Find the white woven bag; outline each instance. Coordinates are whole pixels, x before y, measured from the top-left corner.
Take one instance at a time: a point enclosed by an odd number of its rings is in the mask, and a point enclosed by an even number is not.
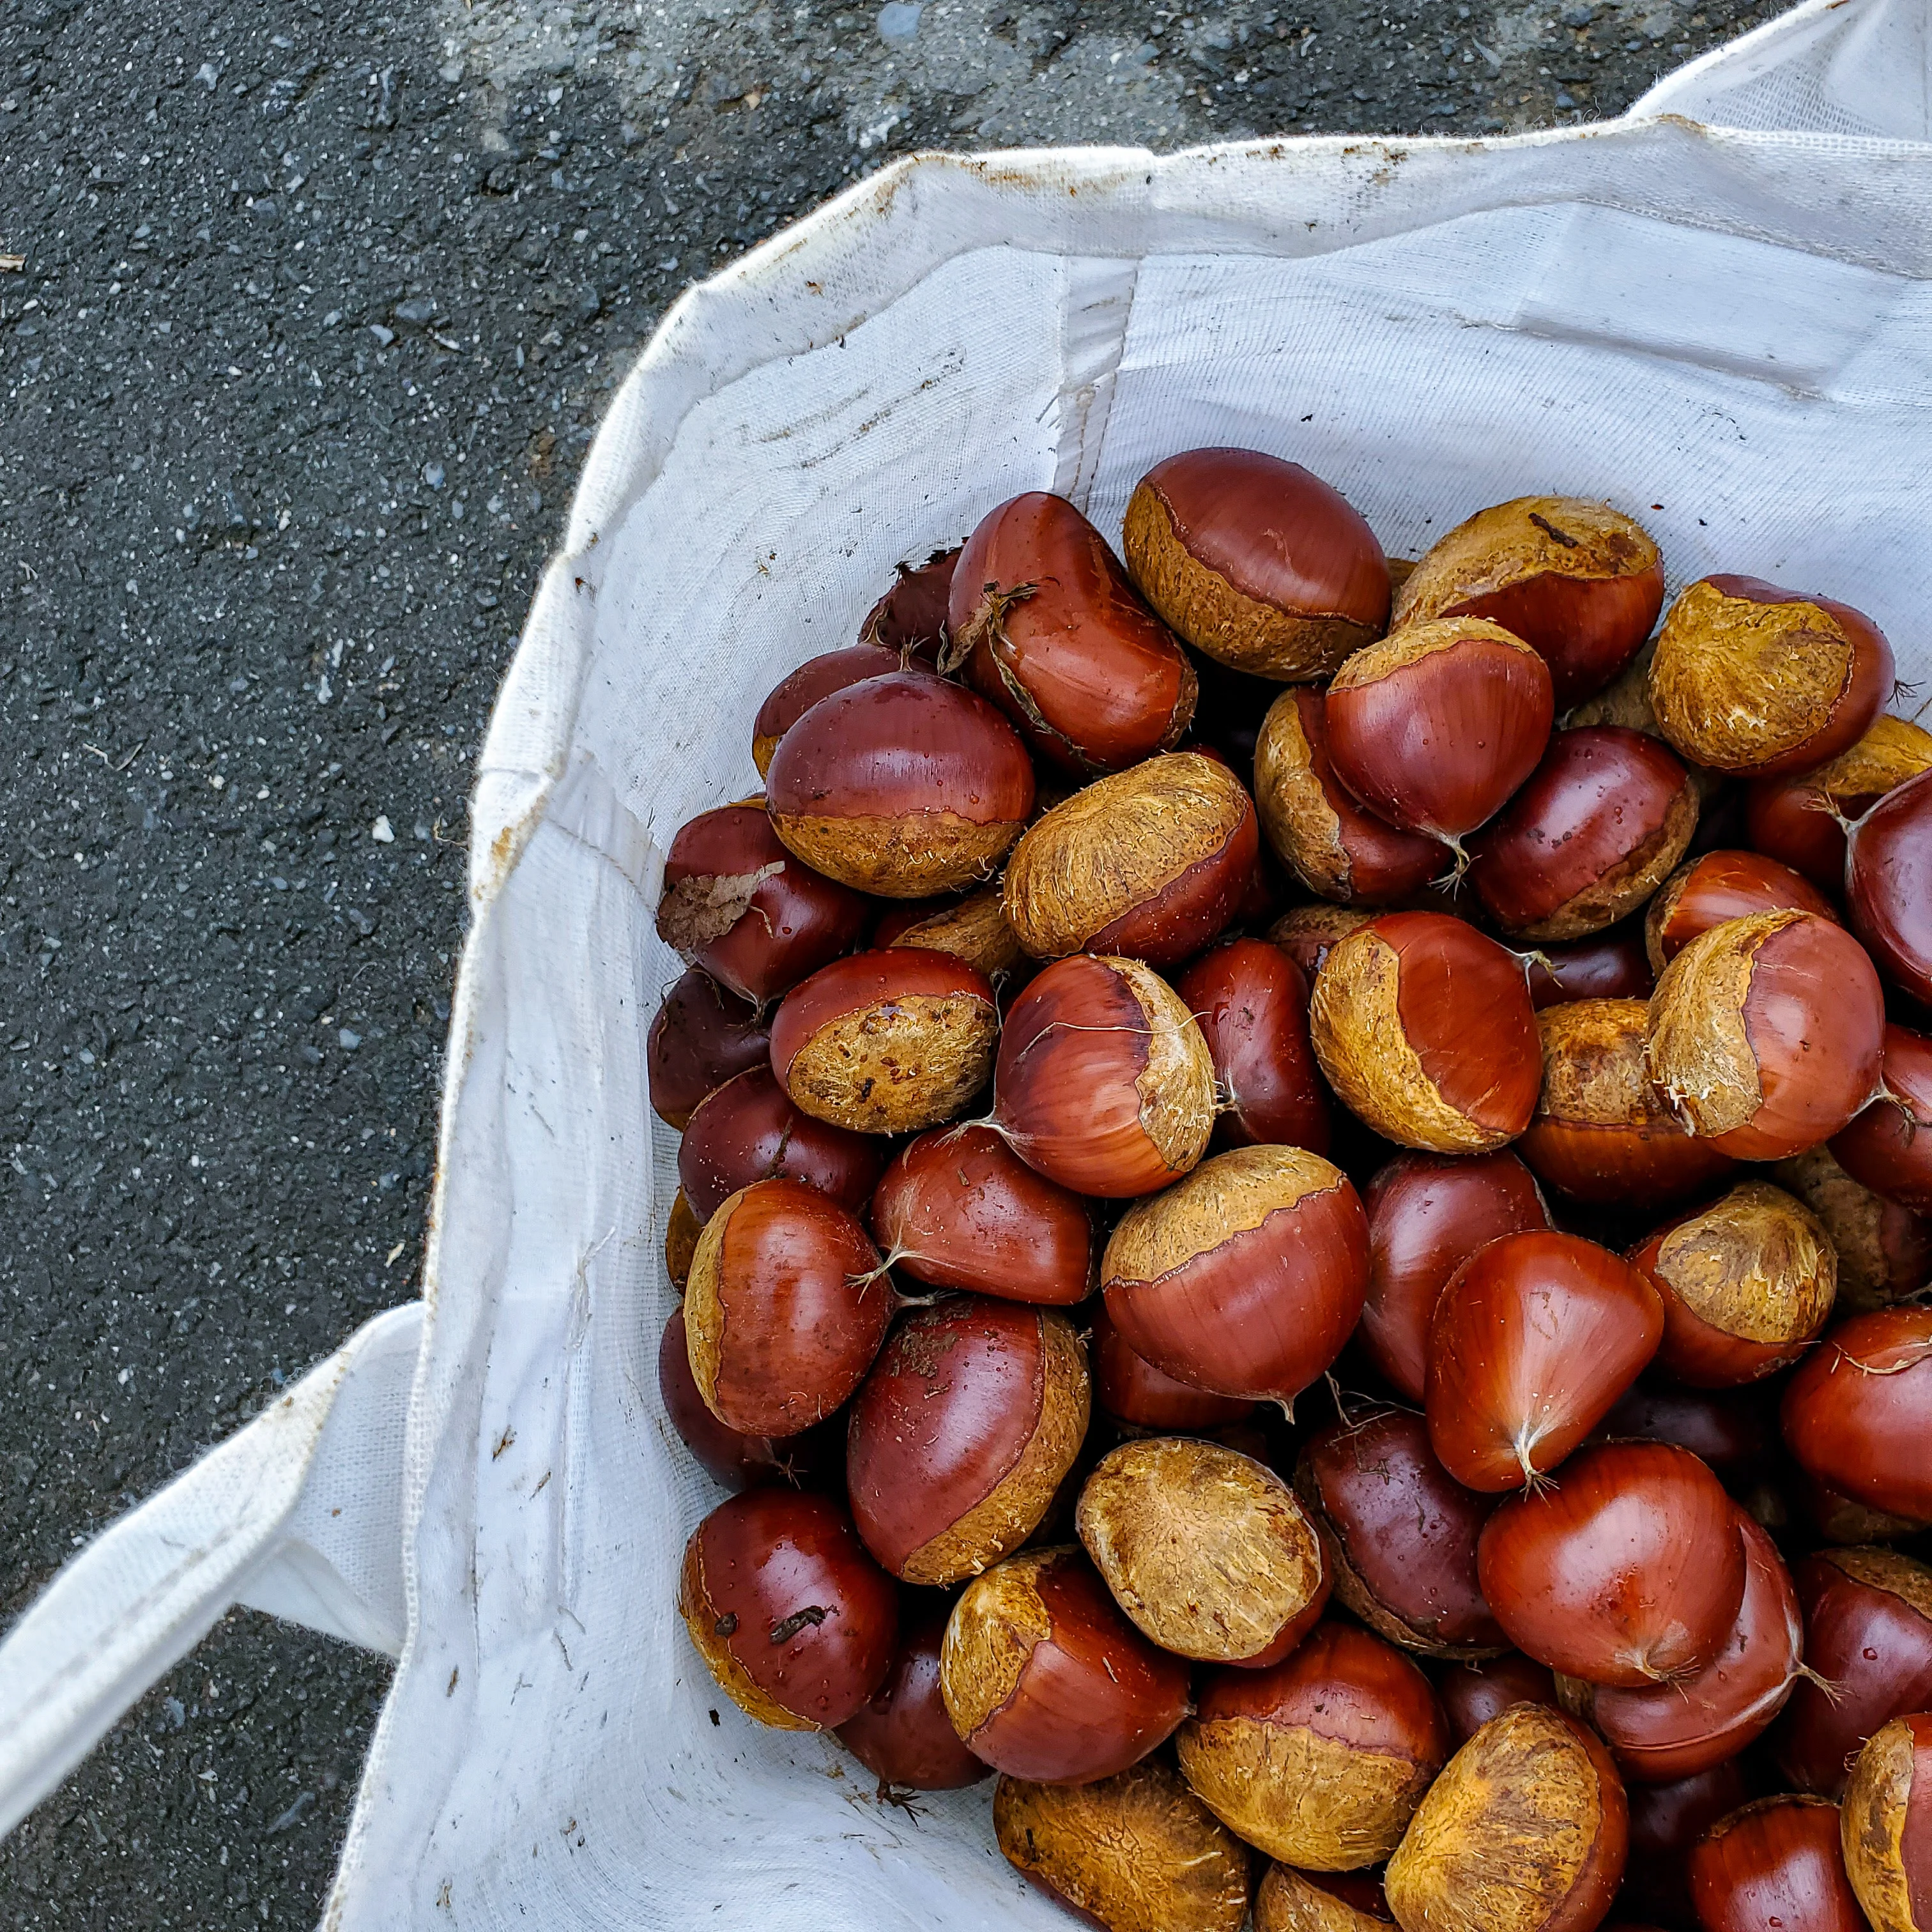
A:
[[[452,1021],[424,1301],[378,1318],[279,1403],[76,1557],[0,1646],[0,1826],[12,1825],[237,1600],[399,1655],[326,1918],[332,1928],[734,1928],[808,1932],[1064,1926],[1064,1917],[1012,1875],[992,1845],[986,1786],[892,1810],[832,1741],[745,1720],[697,1664],[674,1610],[677,1554],[716,1494],[662,1420],[653,1358],[670,1294],[658,1260],[674,1150],[647,1109],[641,1048],[659,992],[679,970],[652,928],[664,847],[687,817],[753,788],[749,723],[759,696],[803,657],[844,644],[896,562],[960,538],[998,500],[1042,486],[1069,494],[1112,535],[1134,480],[1160,457],[1200,443],[1249,444],[1302,461],[1343,490],[1395,554],[1414,555],[1472,509],[1531,489],[1606,497],[1639,514],[1661,541],[1672,586],[1720,567],[1848,598],[1887,628],[1906,679],[1931,669],[1932,553],[1922,474],[1932,436],[1932,136],[1928,0],[1814,0],[1667,80],[1622,122],[1496,141],[1292,139],[1155,156],[1108,148],[907,160],[887,169],[686,296],[616,397],[504,686],[478,770],[470,934]]]

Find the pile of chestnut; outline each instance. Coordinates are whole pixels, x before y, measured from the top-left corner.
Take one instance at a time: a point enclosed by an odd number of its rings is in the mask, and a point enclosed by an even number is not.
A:
[[[1665,602],[1662,559],[1642,524],[1604,504],[1544,496],[1482,510],[1404,566],[1325,483],[1270,455],[1207,448],[1163,461],[1135,490],[1119,556],[1069,501],[1035,492],[994,508],[960,548],[901,572],[849,647],[805,662],[764,700],[752,736],[764,793],[694,818],[668,848],[658,928],[687,962],[649,1035],[651,1103],[682,1136],[666,1260],[682,1296],[659,1354],[667,1417],[729,1496],[689,1538],[680,1601],[692,1643],[726,1696],[765,1724],[832,1731],[896,1800],[997,1774],[993,1829],[1020,1872],[1112,1932],[1584,1932],[1606,1922],[1730,1932],[1932,1931],[1932,736],[1891,716],[1894,657],[1873,622],[1834,598],[1717,574]]]

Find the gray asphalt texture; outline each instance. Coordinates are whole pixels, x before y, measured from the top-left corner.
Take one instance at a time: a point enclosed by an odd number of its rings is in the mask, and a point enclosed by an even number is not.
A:
[[[938,0],[852,10],[680,0],[661,7],[503,0],[260,0],[194,10],[61,0],[0,0],[0,1165],[10,1234],[0,1254],[0,1616],[14,1616],[88,1537],[238,1425],[375,1311],[416,1292],[453,964],[463,942],[468,766],[587,442],[614,385],[680,290],[850,182],[909,149],[1094,140],[1158,146],[1277,131],[1490,133],[1616,114],[1662,72],[1774,10],[1714,4],[1234,4],[1189,14],[1124,4]],[[18,1929],[310,1924],[325,1894],[388,1665],[253,1612],[234,1613],[0,1850],[0,1924]]]

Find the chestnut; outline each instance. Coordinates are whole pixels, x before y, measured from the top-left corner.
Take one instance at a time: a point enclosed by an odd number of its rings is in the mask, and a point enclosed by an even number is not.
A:
[[[1646,998],[1654,986],[1640,922],[1635,919],[1588,938],[1542,946],[1532,958],[1527,980],[1533,1005],[1538,1010],[1561,1003],[1589,999]]]
[[[1113,1232],[1102,1258],[1102,1288],[1108,1315],[1133,1350],[1168,1375],[1222,1394],[1287,1403],[1333,1362],[1361,1314],[1368,1272],[1367,1222],[1354,1187],[1336,1167],[1300,1148],[1268,1146],[1238,1149],[1214,1156],[1174,1186],[1128,1209]]]
[[[1693,1904],[1702,1932],[1763,1932],[1766,1928],[1802,1928],[1802,1932],[1868,1932],[1867,1924],[1847,1879],[1840,1844],[1840,1821],[1837,1806],[1816,1796],[1784,1795],[1749,1802],[1710,1827],[1688,1855],[1688,1872]]]
[[[1828,1146],[1820,1146],[1776,1166],[1776,1178],[1816,1215],[1832,1240],[1838,1263],[1838,1306],[1841,1312],[1862,1312],[1892,1304],[1916,1292],[1932,1275],[1932,1222],[1874,1192],[1844,1171]]]
[[[1786,1446],[1807,1472],[1838,1494],[1879,1510],[1932,1523],[1932,1307],[1919,1304],[1855,1315],[1832,1329],[1786,1384],[1780,1411]]]
[[[1882,714],[1858,742],[1826,764],[1786,778],[1757,780],[1747,788],[1744,807],[1747,835],[1754,848],[1797,871],[1822,892],[1838,893],[1844,886],[1846,845],[1840,820],[1856,820],[1888,792],[1932,766],[1932,735],[1918,724]]]
[[[789,854],[758,802],[718,807],[688,822],[674,838],[664,863],[664,890],[656,914],[658,935],[687,962],[760,1008],[850,947],[864,923],[865,902],[857,893],[814,872]]]
[[[1736,1160],[1692,1134],[1664,1105],[1648,1078],[1646,1056],[1650,1010],[1642,999],[1580,999],[1546,1007],[1536,1015],[1543,1055],[1543,1079],[1535,1114],[1517,1149],[1540,1180],[1576,1199],[1594,1204],[1665,1203],[1681,1198],[1730,1174]]]
[[[1832,1155],[1856,1182],[1916,1214],[1932,1211],[1932,1037],[1894,1024],[1886,1025],[1882,1052],[1882,1094],[1830,1141]]]
[[[1250,1894],[1249,1854],[1168,1765],[1150,1760],[1099,1781],[1071,1786],[1000,1777],[993,1798],[994,1833],[1003,1855],[1032,1883],[1101,1932],[1239,1932],[1247,1920]]]
[[[1529,1702],[1558,1708],[1555,1678],[1546,1666],[1510,1649],[1487,1659],[1453,1663],[1437,1678],[1437,1691],[1448,1721],[1453,1747],[1458,1749],[1492,1719],[1516,1703]]]
[[[1351,657],[1329,686],[1325,709],[1328,752],[1341,782],[1370,810],[1395,826],[1440,839],[1462,858],[1462,838],[1486,821],[1528,778],[1544,753],[1555,710],[1550,671],[1532,647],[1503,628],[1478,618],[1453,618],[1409,625]]]
[[[805,1113],[852,1131],[878,1134],[918,1131],[953,1117],[986,1083],[992,1068],[1000,1018],[992,985],[978,970],[948,952],[896,946],[848,956],[822,968],[787,994],[772,1020],[772,1067],[789,1097]]]
[[[807,1182],[853,1212],[861,1209],[869,1198],[884,1162],[885,1150],[877,1140],[816,1120],[797,1109],[778,1084],[767,1062],[727,1081],[701,1102],[692,1114],[677,1155],[680,1185],[694,1214],[707,1220],[728,1196],[759,1179],[788,1178]]]
[[[1105,1413],[1132,1430],[1157,1432],[1208,1430],[1246,1420],[1256,1407],[1251,1400],[1214,1394],[1168,1376],[1132,1351],[1107,1313],[1103,1298],[1092,1304],[1090,1350],[1096,1400]]]
[[[1295,1470],[1295,1486],[1318,1527],[1340,1601],[1378,1634],[1406,1649],[1441,1657],[1468,1659],[1499,1653],[1507,1642],[1482,1595],[1477,1575],[1476,1541],[1493,1502],[1454,1482],[1433,1454],[1424,1418],[1408,1410],[1389,1409],[1326,1427],[1305,1445]]]
[[[696,1108],[711,1092],[738,1074],[769,1061],[769,1031],[751,1003],[720,986],[701,970],[692,967],[683,974],[666,994],[646,1034],[646,1061],[649,1093],[652,1108],[670,1126],[682,1132]]]
[[[1517,1647],[1560,1673],[1598,1684],[1639,1688],[1666,1682],[1712,1661],[1734,1625],[1743,1599],[1747,1566],[1735,1508],[1712,1472],[1688,1451],[1655,1442],[1621,1442],[1582,1448],[1566,1462],[1559,1486],[1545,1486],[1506,1499],[1490,1518],[1478,1540],[1478,1574],[1484,1593],[1506,1634]]]
[[[1932,1004],[1932,771],[1910,779],[1888,794],[1848,831],[1845,896],[1852,928],[1886,977],[1922,1006]]]
[[[1199,1029],[1171,987],[1138,960],[1076,954],[1045,968],[1010,1006],[1002,1028],[995,1066],[992,1125],[1029,1166],[1074,1192],[1117,1199],[1153,1192],[1190,1171],[1205,1152],[1215,1121],[1214,1066]]]
[[[766,776],[780,739],[793,723],[821,698],[871,677],[890,674],[906,668],[899,651],[876,643],[864,642],[810,658],[782,679],[761,703],[753,723],[752,757],[761,778]]]
[[[1384,914],[1338,940],[1316,978],[1310,1008],[1311,1039],[1322,1071],[1344,1103],[1378,1133],[1398,1144],[1442,1153],[1485,1153],[1516,1137],[1531,1122],[1541,1082],[1542,1056],[1522,966],[1510,953],[1460,919],[1431,913]]]
[[[1138,1762],[1174,1732],[1189,1709],[1186,1665],[1155,1648],[1126,1619],[1081,1552],[1073,1547],[1048,1547],[1010,1557],[970,1582],[954,1604],[940,1651],[941,1692],[954,1730],[977,1756],[1008,1775],[1046,1784],[1081,1784],[1116,1774]]]
[[[1256,1894],[1253,1932],[1372,1932],[1394,1922],[1380,1884],[1364,1873],[1308,1874],[1280,1864],[1270,1864]]]
[[[1001,888],[994,884],[956,898],[929,902],[901,901],[890,904],[874,928],[872,944],[875,948],[900,947],[932,950],[956,956],[996,983],[1020,964],[1023,956],[1017,938],[1005,919]]]
[[[885,1677],[866,1705],[837,1729],[840,1742],[880,1778],[882,1796],[896,1788],[925,1792],[970,1786],[989,1774],[989,1768],[967,1748],[951,1726],[940,1691],[939,1652],[950,1606],[942,1599],[908,1597],[901,1602],[896,1644]]]
[[[1097,1280],[1100,1244],[1086,1202],[1027,1166],[990,1127],[972,1124],[929,1132],[904,1145],[886,1168],[872,1197],[872,1228],[892,1267],[921,1282],[1036,1304],[1069,1305],[1083,1300]]]
[[[1397,1393],[1413,1403],[1424,1400],[1429,1324],[1442,1287],[1475,1250],[1504,1235],[1549,1227],[1547,1212],[1534,1180],[1515,1152],[1507,1150],[1464,1158],[1408,1152],[1386,1163],[1370,1180],[1363,1198],[1370,1225],[1370,1274],[1358,1336],[1368,1358]]]
[[[1221,1147],[1286,1143],[1325,1155],[1330,1138],[1328,1106],[1309,1037],[1307,982],[1299,968],[1280,949],[1262,940],[1240,938],[1204,952],[1175,979],[1175,992],[1197,1021],[1214,1067],[1219,1107],[1215,1142]]]
[[[1390,569],[1368,523],[1336,490],[1303,466],[1255,450],[1210,447],[1174,455],[1156,465],[1136,485],[1125,514],[1123,545],[1131,574],[1155,610],[1190,645],[1235,670],[1287,682],[1330,675],[1353,652],[1383,634],[1390,611]]]
[[[1702,854],[1682,866],[1664,884],[1651,902],[1645,917],[1646,948],[1653,975],[1661,975],[1670,960],[1690,941],[1726,920],[1783,908],[1804,910],[1838,923],[1839,917],[1831,902],[1798,873],[1755,852],[1720,849]]]
[[[1330,952],[1340,939],[1370,922],[1376,914],[1362,910],[1322,903],[1292,908],[1275,921],[1266,931],[1267,942],[1276,946],[1299,968],[1311,988]]]
[[[878,1688],[891,1664],[897,1631],[898,1603],[893,1583],[866,1554],[842,1506],[824,1496],[766,1487],[727,1499],[703,1520],[686,1544],[677,1605],[694,1646],[722,1689],[748,1714],[764,1724],[794,1730],[837,1727],[854,1717]]]
[[[1349,904],[1384,905],[1406,900],[1449,868],[1451,855],[1439,842],[1420,833],[1397,830],[1358,805],[1336,777],[1328,748],[1324,695],[1304,687],[1284,691],[1273,701],[1262,723],[1254,753],[1254,793],[1261,823],[1271,848],[1304,885],[1324,898]]]
[[[1484,906],[1499,926],[1514,936],[1538,941],[1574,940],[1603,930],[1646,901],[1681,859],[1697,826],[1700,796],[1688,770],[1668,747],[1654,738],[1621,727],[1598,726],[1561,730],[1550,736],[1543,758],[1521,788],[1484,827],[1471,848],[1470,878]]]
[[[1800,772],[1839,756],[1869,730],[1894,686],[1893,651],[1876,625],[1850,606],[1828,598],[1791,592],[1750,577],[1718,574],[1690,584],[1672,604],[1658,636],[1648,680],[1651,702],[1664,735],[1684,757],[1714,770],[1762,778]]]
[[[1727,921],[1692,940],[1666,967],[1649,1002],[1647,1062],[1651,1078],[1678,1118],[1723,1153],[1745,1160],[1772,1160],[1798,1154],[1831,1137],[1879,1091],[1885,1015],[1878,975],[1858,943],[1836,924],[1810,913],[1780,908]]]
[[[1493,1240],[1466,1259],[1442,1292],[1430,1320],[1424,1404],[1434,1452],[1451,1476],[1468,1488],[1492,1492],[1538,1482],[1568,1458],[1654,1355],[1664,1324],[1660,1297],[1651,1280],[1612,1252],[1577,1235],[1534,1229]]]
[[[1720,1198],[1664,1225],[1633,1251],[1630,1258],[1658,1289],[1664,1305],[1664,1331],[1656,1361],[1664,1372],[1695,1388],[1722,1388],[1760,1380],[1801,1358],[1830,1315],[1837,1290],[1836,1258],[1822,1223],[1792,1196],[1766,1183],[1743,1181]]]
[[[847,1484],[856,1525],[869,1551],[888,1570],[908,1583],[945,1586],[978,1574],[1022,1544],[1042,1520],[1082,1445],[1090,1412],[1090,1384],[1084,1352],[1066,1317],[1056,1312],[969,1295],[952,1295],[907,1314],[878,1355],[853,1402],[848,1436]]]
[[[862,641],[889,649],[903,658],[911,655],[935,660],[946,638],[951,584],[962,552],[960,545],[934,550],[921,564],[898,563],[892,586],[874,603],[859,627]]]
[[[1402,1932],[1593,1932],[1606,1913],[1624,1873],[1628,1840],[1628,1813],[1622,1782],[1606,1748],[1586,1725],[1540,1703],[1520,1702],[1492,1719],[1457,1750],[1423,1801],[1383,1876],[1388,1902]]]
[[[1637,1439],[1674,1444],[1698,1456],[1735,1492],[1747,1487],[1762,1474],[1772,1454],[1773,1431],[1768,1408],[1760,1392],[1744,1389],[1694,1390],[1673,1386],[1641,1378],[1606,1414],[1589,1440]]]
[[[1661,1925],[1688,1932],[1696,1924],[1690,1900],[1687,1864],[1690,1850],[1709,1826],[1747,1802],[1750,1794],[1740,1761],[1732,1757],[1705,1772],[1664,1784],[1634,1784],[1627,1787],[1630,1854],[1619,1905]]]
[[[1797,1562],[1792,1573],[1805,1626],[1805,1661],[1815,1676],[1798,1683],[1772,1742],[1779,1768],[1796,1786],[1834,1798],[1842,1790],[1851,1760],[1868,1738],[1892,1717],[1932,1708],[1932,1570],[1898,1552],[1874,1546],[1822,1550]]]
[[[687,1285],[690,1267],[703,1227],[682,1186],[676,1192],[667,1216],[664,1246],[664,1261],[668,1276],[680,1295]]]
[[[1037,957],[1056,958],[1082,951],[1139,958],[1156,965],[1172,965],[1191,956],[1230,922],[1252,874],[1259,839],[1253,806],[1244,788],[1224,764],[1198,752],[1184,752],[1154,758],[1088,785],[1034,822],[1016,846],[1004,874],[1004,914],[1024,950]]]
[[[1767,1534],[1741,1509],[1734,1514],[1746,1558],[1746,1584],[1736,1620],[1716,1656],[1708,1664],[1664,1683],[1638,1689],[1597,1686],[1566,1677],[1558,1685],[1566,1708],[1590,1721],[1604,1738],[1627,1778],[1647,1783],[1664,1783],[1704,1772],[1732,1758],[1768,1727],[1789,1699],[1800,1671],[1804,1629],[1797,1597],[1784,1562]]]
[[[662,1334],[658,1358],[658,1388],[666,1418],[699,1464],[718,1482],[734,1492],[766,1483],[796,1482],[802,1472],[800,1438],[748,1436],[729,1428],[711,1412],[698,1391],[690,1366],[684,1312],[681,1306],[673,1310]]]
[[[1913,1535],[1926,1526],[1916,1520],[1872,1509],[1839,1495],[1801,1469],[1796,1472],[1792,1489],[1801,1512],[1826,1543],[1845,1546],[1884,1543]]]
[[[1033,490],[989,512],[968,538],[953,574],[948,604],[950,639],[941,667],[962,665],[975,690],[1006,712],[1031,748],[1076,775],[1122,770],[1174,746],[1189,726],[1198,696],[1197,675],[1174,638],[1144,602],[1100,532],[1064,497]]]
[[[1284,1660],[1263,1671],[1216,1670],[1203,1680],[1198,1707],[1175,1738],[1180,1769],[1196,1793],[1238,1836],[1280,1862],[1315,1870],[1352,1870],[1378,1863],[1394,1850],[1424,1794],[1449,1756],[1446,1726],[1431,1686],[1418,1666],[1390,1644],[1347,1624],[1323,1622]]]
[[[1172,1436],[1127,1441],[1102,1456],[1082,1485],[1075,1519],[1078,1537],[1120,1607],[1145,1635],[1165,1650],[1196,1660],[1264,1667],[1285,1658],[1320,1616],[1330,1584],[1316,1528],[1289,1486],[1260,1462],[1215,1442]]]
[[[1868,1739],[1853,1768],[1841,1806],[1841,1846],[1848,1880],[1874,1932],[1924,1932],[1932,1922],[1932,1714],[1922,1713],[1892,1719]]]
[[[742,1434],[781,1437],[797,1433],[841,1407],[856,1388],[881,1346],[893,1300],[872,1244],[855,1217],[818,1190],[800,1180],[777,1178],[758,1181],[730,1197],[707,1222],[694,1256],[684,1302],[690,1366],[700,1397],[718,1420]]]
[[[849,886],[889,898],[918,898],[962,889],[989,878],[1024,828],[1034,805],[1034,772],[1024,746],[1009,722],[982,698],[923,671],[908,670],[868,680],[821,698],[786,731],[767,772],[767,808],[779,838],[806,864]]]
[[[1399,626],[1442,617],[1480,616],[1503,626],[1536,649],[1550,669],[1558,708],[1567,710],[1613,680],[1646,642],[1661,607],[1665,580],[1658,547],[1639,523],[1606,504],[1561,496],[1520,498],[1480,511],[1437,540],[1405,581],[1396,602],[1394,622]]]

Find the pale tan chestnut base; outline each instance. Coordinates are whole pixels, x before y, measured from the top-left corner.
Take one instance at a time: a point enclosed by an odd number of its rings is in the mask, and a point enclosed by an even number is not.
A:
[[[920,898],[968,889],[990,879],[1022,829],[1018,820],[982,825],[949,812],[914,812],[897,817],[830,817],[771,813],[773,827],[786,848],[818,872],[855,889],[886,898]]]
[[[964,960],[991,980],[1017,965],[1023,954],[1019,942],[1004,915],[1000,887],[992,885],[908,928],[892,940],[892,946],[939,951]]]
[[[1317,1885],[1288,1866],[1271,1864],[1258,1888],[1254,1907],[1253,1932],[1387,1932],[1387,1922],[1360,1910]]]
[[[953,1118],[989,1078],[999,1031],[997,1009],[984,998],[964,994],[910,994],[845,1015],[822,1025],[799,1047],[785,1070],[783,1083],[792,1101],[806,1113],[854,1131],[877,1135],[916,1132]]]
[[[1308,889],[1328,899],[1347,900],[1352,891],[1352,863],[1341,838],[1340,821],[1313,770],[1312,757],[1293,691],[1277,697],[1265,715],[1256,742],[1254,758],[1254,797],[1262,830],[1272,849]]]
[[[1822,1225],[1802,1203],[1780,1188],[1757,1180],[1743,1182],[1664,1238],[1652,1270],[1696,1318],[1720,1334],[1768,1345],[1794,1343],[1817,1334],[1831,1312],[1837,1288],[1837,1259]]]
[[[1069,1553],[1067,1545],[1023,1552],[976,1577],[956,1602],[942,1640],[940,1667],[941,1696],[953,1729],[969,1746],[974,1735],[1012,1698],[1035,1647],[1052,1634],[1052,1620],[1036,1586],[1040,1570]]]
[[[687,1544],[681,1570],[679,1608],[692,1643],[720,1688],[746,1714],[769,1726],[795,1730],[814,1730],[819,1726],[782,1708],[754,1682],[718,1630],[706,1600],[703,1564],[697,1536]]]
[[[1826,1148],[1820,1147],[1777,1164],[1773,1170],[1779,1182],[1806,1204],[1826,1228],[1837,1259],[1838,1300],[1845,1312],[1860,1312],[1892,1305],[1921,1286],[1916,1278],[1895,1286],[1883,1237],[1886,1222],[1901,1213],[1846,1173]]]
[[[1766,939],[1806,914],[1780,909],[1725,922],[1691,940],[1671,961],[1650,998],[1646,1062],[1648,1076],[1675,1112],[1696,1136],[1717,1138],[1744,1126],[1757,1114],[1763,1098],[1755,1053],[1748,1036],[1744,1010],[1750,992],[1756,952]]]
[[[1847,1877],[1874,1932],[1932,1932],[1914,1916],[1903,1844],[1916,1754],[1911,1726],[1904,1718],[1893,1718],[1871,1736],[1858,1754],[1840,1807],[1840,1832]]]

